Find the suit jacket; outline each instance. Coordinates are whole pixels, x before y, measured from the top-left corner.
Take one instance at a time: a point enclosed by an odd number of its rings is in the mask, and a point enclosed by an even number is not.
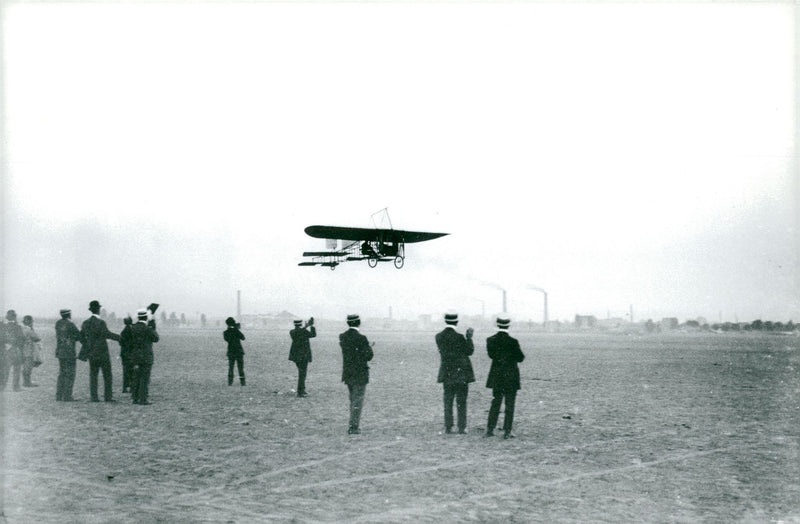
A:
[[[80,332],[74,323],[70,319],[62,318],[57,321],[55,325],[56,337],[56,350],[55,355],[57,358],[76,359],[76,342],[80,341]]]
[[[369,381],[369,367],[367,362],[373,359],[373,351],[366,336],[362,335],[356,328],[351,328],[339,335],[340,345],[342,349],[343,363],[342,382],[351,385],[366,385]]]
[[[230,357],[237,357],[245,355],[241,341],[246,339],[241,331],[236,327],[228,327],[223,333],[224,340],[228,343],[227,356]]]
[[[518,340],[512,337],[506,331],[500,331],[487,339],[487,352],[492,362],[486,385],[487,388],[498,388],[506,390],[520,390],[520,375],[518,365],[525,358],[520,348]]]
[[[153,343],[158,342],[159,337],[153,325],[143,322],[138,322],[130,325],[130,356],[133,363],[139,365],[152,365],[154,360],[153,349]]]
[[[120,339],[119,335],[110,332],[105,321],[93,315],[82,323],[81,332],[81,342],[83,346],[81,353],[85,353],[89,360],[110,360],[107,342],[108,339],[118,341]]]
[[[289,360],[296,362],[312,362],[312,354],[309,339],[316,337],[316,331],[313,325],[307,328],[296,328],[290,331],[290,335],[292,342],[289,355]]]
[[[470,358],[474,351],[474,345],[472,340],[457,332],[450,326],[434,336],[441,359],[437,382],[448,384],[466,384],[476,381]]]

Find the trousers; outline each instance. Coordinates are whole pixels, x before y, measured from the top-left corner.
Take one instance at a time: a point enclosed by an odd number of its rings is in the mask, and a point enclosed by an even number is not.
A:
[[[308,361],[299,361],[295,363],[297,367],[298,371],[297,394],[301,394],[305,393],[305,384],[307,373]]]
[[[359,427],[361,414],[365,395],[366,384],[362,385],[348,384],[350,407],[350,419],[349,424],[350,428],[356,429]]]
[[[143,404],[148,401],[149,387],[151,372],[152,368],[152,364],[148,363],[135,364],[133,375],[133,381],[131,387],[131,394],[134,404]]]
[[[457,409],[457,422],[458,428],[461,432],[466,429],[467,421],[467,407],[468,383],[445,383],[443,396],[444,402],[444,411],[445,429],[450,430],[453,425],[453,402],[455,398]]]
[[[73,389],[76,371],[76,358],[59,358],[59,374],[57,379],[56,398],[57,401],[61,401],[72,400],[73,396]]]
[[[487,425],[487,431],[490,432],[494,430],[498,421],[501,404],[505,400],[505,412],[503,428],[504,432],[510,432],[512,428],[515,408],[515,401],[517,390],[513,389],[493,388],[493,399],[490,407]]]
[[[100,371],[102,371],[104,386],[104,400],[112,400],[112,369],[110,359],[106,358],[107,359],[89,359],[90,369],[90,396],[92,401],[98,401],[98,376]]]
[[[228,380],[229,386],[232,382],[234,377],[234,366],[236,365],[238,368],[239,379],[243,381],[245,377],[243,367],[243,355],[239,355],[237,356],[229,356],[228,359],[229,363],[228,372]]]

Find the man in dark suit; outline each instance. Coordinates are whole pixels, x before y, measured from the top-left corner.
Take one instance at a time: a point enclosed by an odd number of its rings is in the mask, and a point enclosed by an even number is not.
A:
[[[348,385],[350,405],[350,417],[348,434],[360,434],[360,419],[365,393],[366,386],[369,381],[369,367],[367,363],[373,358],[373,349],[366,336],[362,335],[359,330],[360,318],[357,314],[347,315],[347,322],[349,329],[338,336],[342,350],[343,363],[342,382]]]
[[[133,322],[131,316],[126,316],[123,321],[124,327],[120,334],[120,357],[123,371],[122,392],[125,393],[132,389],[134,367],[131,354],[131,335]]]
[[[112,391],[112,369],[107,340],[119,341],[120,336],[109,331],[105,321],[100,318],[101,305],[96,299],[90,302],[89,309],[92,314],[88,319],[83,322],[81,329],[81,342],[83,346],[81,353],[85,353],[88,358],[90,369],[90,394],[92,402],[99,402],[98,393],[98,373],[102,371],[104,383],[104,401],[114,403]]]
[[[449,311],[445,316],[446,328],[434,336],[441,359],[437,382],[443,383],[444,415],[445,433],[452,433],[453,421],[453,401],[456,400],[457,408],[457,423],[459,435],[466,433],[467,417],[467,406],[468,384],[475,381],[475,377],[470,358],[474,351],[474,345],[472,339],[473,331],[471,327],[466,330],[466,337],[454,330],[458,323],[458,313]]]
[[[290,330],[290,335],[292,342],[288,359],[296,364],[298,370],[297,397],[306,397],[305,384],[308,364],[312,361],[312,354],[309,339],[316,336],[313,317],[308,320],[305,326],[302,326],[302,320],[294,320],[294,329]]]
[[[133,381],[131,391],[133,404],[144,405],[149,405],[148,396],[151,371],[154,360],[153,349],[153,344],[159,340],[154,319],[148,320],[148,313],[146,309],[139,309],[137,313],[137,322],[131,325],[130,336],[130,343],[131,361],[134,366]]]
[[[487,380],[486,387],[492,389],[493,397],[489,412],[486,436],[494,436],[493,432],[498,420],[501,403],[505,400],[504,435],[505,439],[515,438],[511,432],[514,415],[516,394],[520,387],[520,375],[518,365],[525,358],[520,348],[519,341],[509,335],[510,318],[505,315],[499,315],[496,321],[499,332],[487,339],[487,350],[492,362]]]
[[[234,365],[238,365],[238,370],[241,386],[246,386],[243,361],[244,351],[241,341],[245,340],[245,336],[240,330],[240,324],[236,322],[233,317],[228,317],[226,320],[227,329],[223,333],[223,339],[228,343],[227,355],[229,363],[228,370],[228,385],[232,386],[234,375]]]
[[[80,341],[81,334],[77,327],[71,320],[71,309],[61,309],[60,314],[61,318],[55,323],[56,341],[56,356],[59,361],[59,374],[57,380],[56,401],[73,401],[73,389],[76,371],[76,342]]]

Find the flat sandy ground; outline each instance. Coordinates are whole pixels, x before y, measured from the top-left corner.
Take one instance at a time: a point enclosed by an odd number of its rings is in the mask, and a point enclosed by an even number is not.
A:
[[[340,381],[341,356],[335,332],[321,332],[312,343],[315,358],[309,369],[307,399],[294,396],[296,369],[288,360],[289,332],[245,330],[247,387],[227,386],[227,364],[221,330],[161,329],[151,387],[152,406],[136,406],[121,391],[121,365],[113,360],[115,404],[88,403],[88,364],[79,363],[75,392],[79,402],[54,402],[57,369],[51,325],[38,325],[49,358],[33,375],[40,387],[2,394],[3,468],[3,513],[8,522],[601,522],[800,522],[800,337],[771,334],[660,334],[656,335],[540,334],[513,331],[527,357],[521,368],[523,383],[517,402],[514,440],[483,437],[491,394],[484,386],[489,366],[484,333],[477,333],[474,365],[478,381],[470,387],[468,435],[443,435],[442,392],[436,381],[438,357],[431,332],[399,333],[362,329],[376,343],[360,436],[347,436],[347,389]]]

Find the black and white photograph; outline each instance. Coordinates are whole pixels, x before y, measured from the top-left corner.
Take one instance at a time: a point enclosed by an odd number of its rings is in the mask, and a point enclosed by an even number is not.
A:
[[[2,161],[2,347],[0,351],[0,523],[414,523],[691,522],[800,523],[800,180],[798,158],[800,16],[796,2],[297,1],[7,1],[0,3],[0,157]]]

